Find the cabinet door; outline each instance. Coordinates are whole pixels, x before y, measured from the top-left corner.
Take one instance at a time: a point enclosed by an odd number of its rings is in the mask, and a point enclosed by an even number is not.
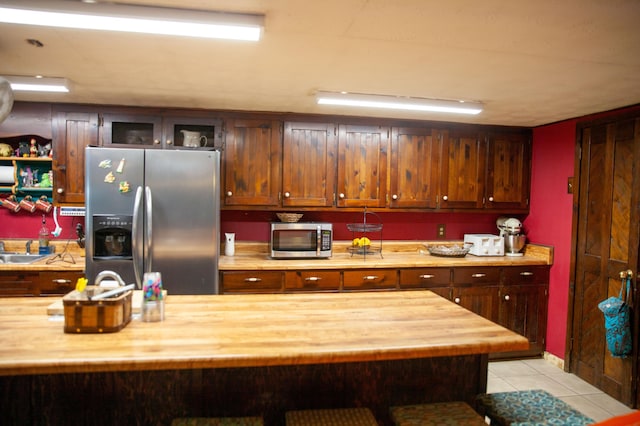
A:
[[[162,119],[160,115],[148,115],[132,113],[126,113],[118,114],[106,113],[102,115],[102,131],[101,138],[102,144],[106,147],[136,148],[163,148],[165,144],[162,135]]]
[[[307,270],[302,271],[287,271],[285,275],[285,290],[290,291],[338,291],[340,288],[340,271],[334,270],[313,271]]]
[[[287,122],[284,127],[283,154],[283,194],[282,205],[289,207],[324,207],[333,205],[335,186],[336,152],[336,125],[326,123],[295,123]]]
[[[38,272],[10,271],[2,271],[0,274],[0,297],[23,296],[28,296],[33,295],[34,284],[38,279]]]
[[[274,293],[281,292],[283,287],[283,281],[284,273],[281,271],[225,271],[220,274],[221,280],[221,292],[225,294],[234,293]]]
[[[531,149],[530,138],[524,134],[494,134],[489,137],[487,158],[488,168],[485,203],[486,208],[518,210],[528,210],[530,187],[530,155]]]
[[[198,148],[222,148],[223,132],[222,120],[216,119],[212,117],[189,117],[167,116],[162,118],[163,127],[162,136],[165,148],[181,148],[185,147],[197,149]]]
[[[282,130],[279,121],[247,120],[229,120],[226,124],[226,138],[224,156],[224,205],[229,206],[278,206],[282,172]]]
[[[56,204],[84,204],[85,147],[98,144],[98,113],[57,112],[54,116],[53,135],[52,145],[53,149],[53,199]]]
[[[453,270],[453,299],[455,303],[459,304],[467,309],[492,321],[498,322],[499,318],[499,302],[500,268],[495,267],[460,267]]]
[[[481,209],[483,206],[485,172],[486,144],[476,133],[472,132],[451,131],[443,134],[443,147],[442,166],[439,208]]]
[[[394,208],[435,208],[437,200],[439,167],[441,154],[440,133],[434,130],[426,128],[393,128],[391,142],[391,156],[389,174],[389,188],[390,192],[389,207]]]
[[[84,277],[84,272],[64,271],[40,271],[37,284],[34,289],[37,295],[44,296],[48,295],[57,296],[66,294],[74,289],[78,278]]]
[[[340,125],[339,129],[338,144],[338,166],[337,187],[338,197],[336,202],[338,207],[385,207],[387,176],[387,156],[389,144],[389,127]]]
[[[369,270],[345,270],[343,273],[343,290],[361,290],[384,289],[395,289],[397,285],[398,270],[380,269],[371,269]]]

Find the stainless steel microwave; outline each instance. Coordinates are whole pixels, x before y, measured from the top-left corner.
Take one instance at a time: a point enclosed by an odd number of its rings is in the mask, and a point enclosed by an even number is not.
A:
[[[331,223],[317,222],[299,222],[295,223],[277,222],[272,222],[271,227],[270,240],[271,258],[326,258],[332,256],[332,247],[333,235]]]

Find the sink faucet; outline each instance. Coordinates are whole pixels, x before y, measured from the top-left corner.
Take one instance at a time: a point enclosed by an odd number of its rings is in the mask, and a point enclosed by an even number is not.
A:
[[[32,240],[28,240],[26,243],[26,254],[30,254],[31,245],[33,241]]]

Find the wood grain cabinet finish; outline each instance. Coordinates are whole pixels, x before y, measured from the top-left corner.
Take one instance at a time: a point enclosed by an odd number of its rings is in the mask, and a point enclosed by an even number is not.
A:
[[[387,190],[387,174],[388,154],[390,135],[390,128],[381,126],[369,126],[339,125],[338,137],[337,199],[335,204],[339,207],[385,207]]]
[[[284,271],[225,271],[220,274],[220,286],[221,292],[226,294],[239,293],[272,293],[281,292],[283,288],[284,278]]]
[[[279,207],[279,195],[282,180],[282,126],[280,121],[260,120],[233,120],[226,120],[226,138],[223,159],[224,180],[222,194],[224,206],[264,206]]]
[[[488,138],[487,165],[487,178],[484,202],[485,208],[508,210],[514,212],[527,210],[529,205],[530,183],[530,166],[531,142],[529,136],[519,133],[509,133],[505,134],[490,134]]]
[[[74,289],[78,278],[83,277],[84,273],[80,272],[68,271],[0,271],[0,297],[15,296],[58,296],[63,295]]]
[[[443,133],[442,160],[439,208],[444,209],[483,209],[483,204],[485,173],[486,143],[476,131],[463,131],[453,130]]]
[[[398,270],[394,269],[360,269],[356,270],[345,270],[343,273],[343,287],[344,291],[386,289],[396,289],[398,281]]]
[[[400,269],[399,284],[400,289],[428,289],[445,298],[451,299],[451,268],[413,268],[409,269]]]
[[[336,147],[337,125],[329,123],[309,123],[288,122],[284,123],[283,158],[282,207],[329,207],[334,205],[335,183],[337,156]]]
[[[392,129],[389,175],[389,192],[388,207],[393,208],[436,208],[438,191],[442,132],[429,128],[418,128],[405,127]]]
[[[56,204],[84,205],[85,197],[84,162],[85,148],[90,145],[98,145],[98,114],[93,112],[54,111],[52,126],[52,140],[53,154],[52,165],[54,186],[53,191],[53,199]]]
[[[299,271],[287,271],[285,275],[285,291],[308,291],[312,292],[321,291],[332,291],[336,292],[340,290],[341,280],[341,275],[340,271],[324,270],[312,271],[314,270],[303,270]]]
[[[501,282],[501,269],[497,267],[471,267],[467,268],[454,268],[453,273],[453,301],[458,304],[482,316],[495,322],[499,321],[499,290]]]

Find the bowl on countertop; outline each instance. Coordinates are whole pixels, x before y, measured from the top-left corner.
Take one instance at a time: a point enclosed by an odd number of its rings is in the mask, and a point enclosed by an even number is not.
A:
[[[303,214],[295,213],[276,213],[278,218],[281,222],[292,223],[293,223],[297,222],[302,218]]]

